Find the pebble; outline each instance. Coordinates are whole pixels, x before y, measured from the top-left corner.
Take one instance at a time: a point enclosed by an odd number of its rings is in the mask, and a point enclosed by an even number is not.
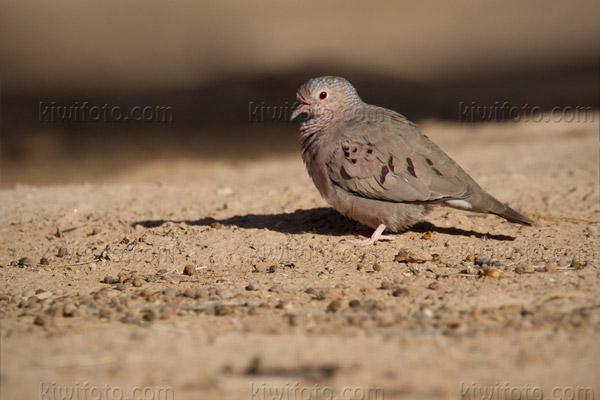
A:
[[[125,285],[123,283],[119,283],[115,286],[116,290],[123,291],[125,290]]]
[[[146,278],[146,282],[151,283],[156,282],[156,276],[154,275],[148,275]]]
[[[329,312],[334,312],[334,313],[340,310],[342,306],[342,305],[341,301],[336,299],[336,300],[331,301],[327,307],[326,311]]]
[[[385,290],[387,290],[392,289],[393,285],[389,280],[384,280],[381,282],[380,289]]]
[[[58,250],[56,255],[59,257],[63,257],[67,255],[68,254],[68,250],[67,247],[60,247]]]
[[[34,320],[34,324],[40,326],[46,326],[47,324],[47,320],[43,317],[39,315],[37,316],[36,316]]]
[[[436,290],[439,289],[440,286],[438,282],[433,282],[428,285],[428,289],[432,290]]]
[[[396,297],[401,297],[408,296],[409,294],[409,290],[405,288],[396,288],[392,293],[393,296]]]
[[[267,272],[270,273],[275,273],[277,268],[275,265],[271,265],[268,269]]]
[[[492,267],[488,268],[484,271],[484,276],[494,278],[498,278],[499,274],[500,276],[500,271],[494,268],[490,268]]]
[[[355,308],[359,307],[361,303],[360,302],[358,299],[353,299],[348,303],[349,307],[354,308]]]
[[[220,316],[225,316],[233,314],[233,310],[231,307],[222,305],[220,305],[215,307],[215,315]]]
[[[580,260],[581,259],[574,257],[570,265],[570,268],[572,268],[576,270],[580,270],[585,268],[586,266],[587,265]]]
[[[167,274],[167,270],[165,269],[159,269],[156,273],[156,275],[161,276]]]
[[[214,229],[223,229],[224,227],[224,225],[222,223],[218,222],[212,222],[210,226]]]
[[[192,265],[187,265],[184,267],[183,274],[188,276],[192,276],[196,274],[196,267]]]
[[[39,262],[40,265],[49,265],[49,261],[46,257],[42,257]]]
[[[110,319],[111,315],[111,311],[110,310],[106,308],[103,308],[99,310],[98,315],[99,318],[108,319]]]
[[[143,313],[142,318],[143,320],[147,322],[151,322],[155,320],[157,316],[155,311],[153,310],[147,310]]]
[[[248,284],[245,288],[245,290],[249,291],[253,291],[257,290],[255,286],[252,284]]]
[[[379,263],[375,263],[373,266],[373,270],[377,272],[381,271],[381,265]]]
[[[73,314],[77,311],[77,309],[74,304],[70,303],[68,303],[64,305],[63,310],[63,316],[68,317],[70,317],[77,316]]]
[[[107,275],[103,280],[103,283],[108,284],[113,284],[116,280],[112,277]]]
[[[117,279],[119,283],[123,283],[128,279],[127,274],[126,274],[122,272],[120,274],[119,272]]]
[[[37,294],[36,295],[37,299],[41,301],[49,298],[52,296],[52,292],[48,291],[44,291]]]
[[[30,258],[26,257],[22,257],[22,258],[18,260],[18,265],[21,266],[29,265],[33,265],[34,263]]]
[[[133,279],[132,284],[135,287],[140,287],[144,284],[143,283],[142,279],[138,278],[134,278],[136,279]]]

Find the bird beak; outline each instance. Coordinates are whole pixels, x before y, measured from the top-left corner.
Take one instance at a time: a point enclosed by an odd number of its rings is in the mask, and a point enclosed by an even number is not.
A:
[[[300,105],[295,109],[291,115],[290,120],[293,120],[303,113],[307,113],[308,115],[309,109],[309,104],[304,103],[300,103]]]

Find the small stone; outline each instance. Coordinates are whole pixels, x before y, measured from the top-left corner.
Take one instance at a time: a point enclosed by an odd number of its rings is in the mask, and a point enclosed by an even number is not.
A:
[[[160,276],[165,275],[167,274],[167,270],[165,269],[159,269],[156,273],[156,275]]]
[[[120,274],[119,272],[117,279],[119,283],[124,283],[128,277],[126,273],[121,272]]]
[[[475,265],[482,266],[490,264],[490,261],[486,258],[482,256],[479,255],[473,260]]]
[[[39,262],[40,265],[49,265],[49,261],[46,257],[42,257]]]
[[[153,310],[147,310],[143,313],[142,318],[143,320],[147,322],[151,322],[155,320],[157,316],[155,311]]]
[[[517,268],[516,266],[514,272],[518,274],[524,274],[525,272],[525,268],[521,266],[517,266]]]
[[[389,290],[393,288],[392,282],[386,279],[381,282],[380,289],[385,290]]]
[[[397,254],[394,259],[394,261],[399,262],[406,262],[408,257],[408,254],[406,250],[402,249],[397,253]]]
[[[469,254],[465,259],[465,261],[470,262],[474,262],[477,257],[477,254]]]
[[[576,270],[581,270],[585,268],[586,266],[586,264],[582,262],[579,258],[574,257],[570,265],[570,268],[572,268]]]
[[[288,302],[284,300],[280,300],[276,306],[274,307],[277,309],[283,309],[288,308]]]
[[[484,271],[484,276],[494,278],[498,278],[500,274],[500,271],[494,268],[490,268],[492,267],[488,268]]]
[[[433,282],[428,285],[428,289],[432,290],[436,290],[439,289],[440,286],[438,282]]]
[[[253,291],[257,290],[255,286],[252,284],[248,284],[245,288],[245,290],[249,291]]]
[[[196,274],[196,267],[192,265],[188,265],[184,267],[183,274],[188,276],[192,276]]]
[[[222,223],[218,222],[214,222],[210,224],[211,228],[216,229],[223,229],[224,227],[224,225]]]
[[[74,315],[73,316],[74,313],[77,309],[74,304],[70,303],[68,303],[64,305],[63,310],[63,316],[68,317],[73,317]]]
[[[140,287],[144,284],[143,283],[142,279],[138,278],[134,278],[136,279],[133,279],[132,284],[135,287]]]
[[[523,267],[525,273],[533,273],[535,271],[535,267],[531,264],[528,264]]]
[[[375,263],[373,266],[373,270],[377,272],[381,271],[381,267],[379,263]]]
[[[233,309],[231,307],[222,305],[220,305],[215,307],[215,315],[220,316],[225,316],[230,315],[233,313]]]
[[[441,260],[441,256],[439,254],[435,253],[433,254],[432,255],[432,261],[435,262],[439,262]]]
[[[68,253],[68,249],[65,247],[60,247],[57,252],[57,257],[65,257]]]
[[[428,231],[422,234],[422,239],[426,240],[430,240],[432,236],[432,232],[430,231]]]
[[[396,297],[404,297],[409,295],[409,290],[405,288],[396,288],[392,293],[393,296]]]
[[[106,308],[101,308],[98,313],[98,317],[104,319],[110,319],[111,315],[111,311],[110,310]]]
[[[146,282],[151,283],[156,282],[156,276],[154,275],[149,275],[147,276],[146,277]]]
[[[272,265],[268,268],[267,272],[270,273],[275,273],[277,268],[276,267],[275,265]]]
[[[48,291],[43,291],[36,294],[37,299],[41,301],[49,298],[52,296],[52,292]]]
[[[348,304],[350,308],[355,308],[359,307],[361,303],[360,302],[358,299],[352,299]]]
[[[103,280],[103,283],[108,284],[113,284],[116,280],[112,277],[107,275]]]
[[[36,316],[34,320],[34,324],[38,326],[46,326],[47,324],[47,320],[43,317],[39,315],[37,316]]]
[[[341,309],[342,305],[341,301],[336,299],[336,300],[331,301],[327,307],[326,311],[335,313]]]
[[[125,285],[123,283],[119,283],[114,287],[118,290],[121,291],[125,291]]]
[[[33,265],[34,263],[30,258],[26,257],[22,257],[22,258],[18,260],[18,265],[20,266]]]

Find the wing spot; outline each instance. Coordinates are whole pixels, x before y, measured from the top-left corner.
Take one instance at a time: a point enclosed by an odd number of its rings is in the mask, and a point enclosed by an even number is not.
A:
[[[368,149],[367,152],[368,154],[372,154],[373,153],[373,149]]]
[[[344,151],[344,155],[346,158],[349,157],[350,153],[348,151]]]
[[[436,174],[437,175],[440,177],[443,177],[443,175],[438,169],[434,168],[432,168],[433,170]]]
[[[393,157],[391,155],[388,160],[388,165],[391,172],[393,173],[394,171]]]
[[[350,151],[349,150],[349,146],[345,144],[341,146],[343,147],[342,148],[344,152]]]
[[[356,165],[357,159],[351,159],[351,161],[354,165],[355,163]]]
[[[383,186],[386,177],[389,172],[389,170],[387,166],[383,166],[381,170],[380,181],[380,182]]]
[[[406,159],[407,165],[407,169],[410,174],[414,177],[417,178],[413,162],[412,162],[411,158],[407,157]]]
[[[353,147],[352,152],[352,153],[356,153],[357,151],[357,147]]]
[[[433,164],[434,163],[430,160],[432,159],[426,158],[426,161],[431,167]]]

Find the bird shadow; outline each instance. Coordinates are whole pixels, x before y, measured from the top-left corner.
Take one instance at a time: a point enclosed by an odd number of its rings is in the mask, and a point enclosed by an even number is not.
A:
[[[361,225],[341,215],[331,208],[315,208],[311,209],[300,209],[290,213],[266,214],[254,214],[238,215],[223,219],[218,219],[207,217],[196,220],[148,220],[133,222],[132,227],[141,226],[147,228],[159,227],[166,223],[185,223],[191,226],[214,226],[218,224],[225,226],[234,226],[245,229],[266,229],[280,233],[293,234],[311,233],[328,236],[346,236],[357,230]],[[440,227],[428,222],[420,222],[408,230],[421,233],[434,232],[441,234],[455,236],[461,236],[490,239],[500,241],[512,241],[516,238],[506,235],[486,233],[451,227]]]

